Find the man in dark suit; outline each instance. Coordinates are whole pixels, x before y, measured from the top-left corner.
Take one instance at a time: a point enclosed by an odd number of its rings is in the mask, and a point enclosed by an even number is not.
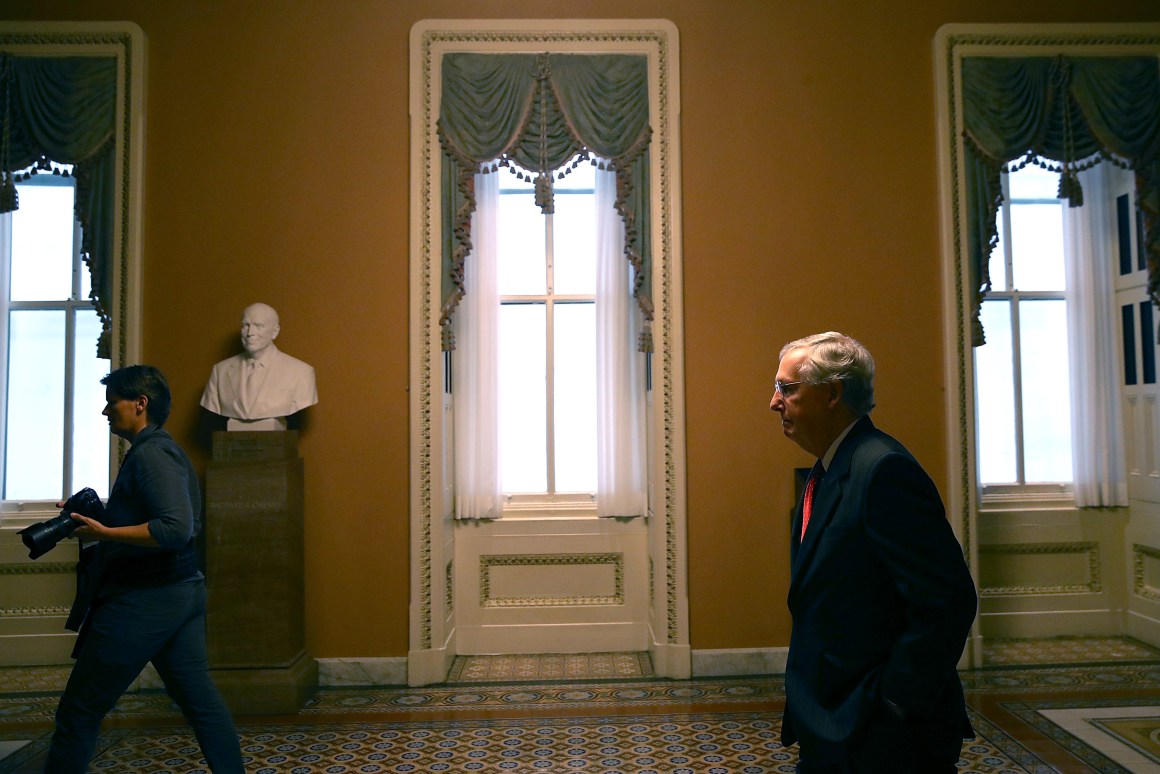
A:
[[[872,424],[874,362],[869,352],[857,341],[831,331],[791,342],[782,349],[770,408],[780,415],[783,433],[818,460],[794,515],[791,540],[791,582],[787,601],[794,622],[786,672],[786,703],[782,735],[783,745],[799,744],[799,774],[850,772],[930,773],[955,771],[963,739],[973,737],[956,668],[976,612],[977,599],[974,584],[934,483],[906,448]]]

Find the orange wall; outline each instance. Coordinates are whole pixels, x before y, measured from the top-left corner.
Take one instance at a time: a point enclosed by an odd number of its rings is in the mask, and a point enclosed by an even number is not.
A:
[[[197,402],[212,363],[238,350],[237,323],[244,305],[262,299],[282,312],[282,348],[317,367],[321,402],[313,408],[299,448],[307,464],[307,623],[310,652],[317,657],[402,656],[408,651],[408,162],[408,34],[420,18],[631,16],[672,19],[681,32],[690,640],[694,649],[782,646],[788,644],[786,515],[791,507],[791,467],[809,463],[781,434],[767,407],[780,344],[816,330],[836,328],[864,340],[879,361],[877,422],[907,443],[941,485],[947,479],[932,46],[938,26],[952,22],[1068,22],[1160,20],[1156,0],[1046,0],[1014,4],[1006,0],[886,0],[876,3],[788,0],[306,0],[7,0],[4,19],[134,21],[147,35],[147,117],[144,222],[144,359],[165,369],[176,392],[171,429],[203,467],[209,452],[207,425]]]

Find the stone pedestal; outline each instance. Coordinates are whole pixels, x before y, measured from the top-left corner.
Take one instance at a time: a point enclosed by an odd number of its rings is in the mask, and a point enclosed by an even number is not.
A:
[[[303,508],[304,464],[297,452],[297,433],[293,431],[214,432],[213,455],[206,475],[206,505],[207,645],[212,676],[234,714],[291,714],[297,712],[318,688],[318,666],[306,651],[304,625],[304,525]]]

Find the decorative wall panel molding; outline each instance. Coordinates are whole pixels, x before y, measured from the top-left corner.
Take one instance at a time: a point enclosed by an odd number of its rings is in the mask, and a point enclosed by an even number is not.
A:
[[[0,564],[0,575],[38,575],[63,574],[74,575],[76,562],[68,563],[60,562],[52,563],[30,563]]]
[[[18,607],[0,608],[0,619],[28,617],[63,616],[67,616],[71,608],[71,605],[49,605],[51,606],[28,607]]]
[[[1094,542],[1074,543],[1006,544],[979,545],[980,596],[992,596],[1097,593],[1102,591],[1101,566],[1099,544]]]
[[[1147,600],[1160,601],[1160,549],[1154,547],[1137,544],[1133,544],[1133,593]]]
[[[480,557],[480,606],[486,608],[509,607],[544,607],[610,605],[623,605],[625,600],[624,575],[624,555],[619,553],[593,554],[484,555]],[[500,568],[537,568],[538,575],[531,583],[539,588],[548,584],[549,572],[591,567],[601,572],[589,580],[603,581],[612,588],[608,594],[547,594],[524,596],[505,594],[497,588],[495,573]]]
[[[449,561],[446,566],[445,571],[445,587],[444,589],[446,609],[445,614],[450,616],[454,609],[454,586],[453,582],[454,576],[454,561]]]

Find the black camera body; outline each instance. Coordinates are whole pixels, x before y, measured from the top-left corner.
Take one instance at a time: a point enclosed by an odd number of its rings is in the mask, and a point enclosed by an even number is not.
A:
[[[70,536],[83,523],[72,518],[70,514],[74,512],[102,522],[104,517],[104,506],[96,492],[90,488],[84,488],[70,497],[65,503],[59,515],[49,520],[33,524],[19,532],[25,545],[29,550],[29,557],[35,560],[52,549],[62,540]]]

